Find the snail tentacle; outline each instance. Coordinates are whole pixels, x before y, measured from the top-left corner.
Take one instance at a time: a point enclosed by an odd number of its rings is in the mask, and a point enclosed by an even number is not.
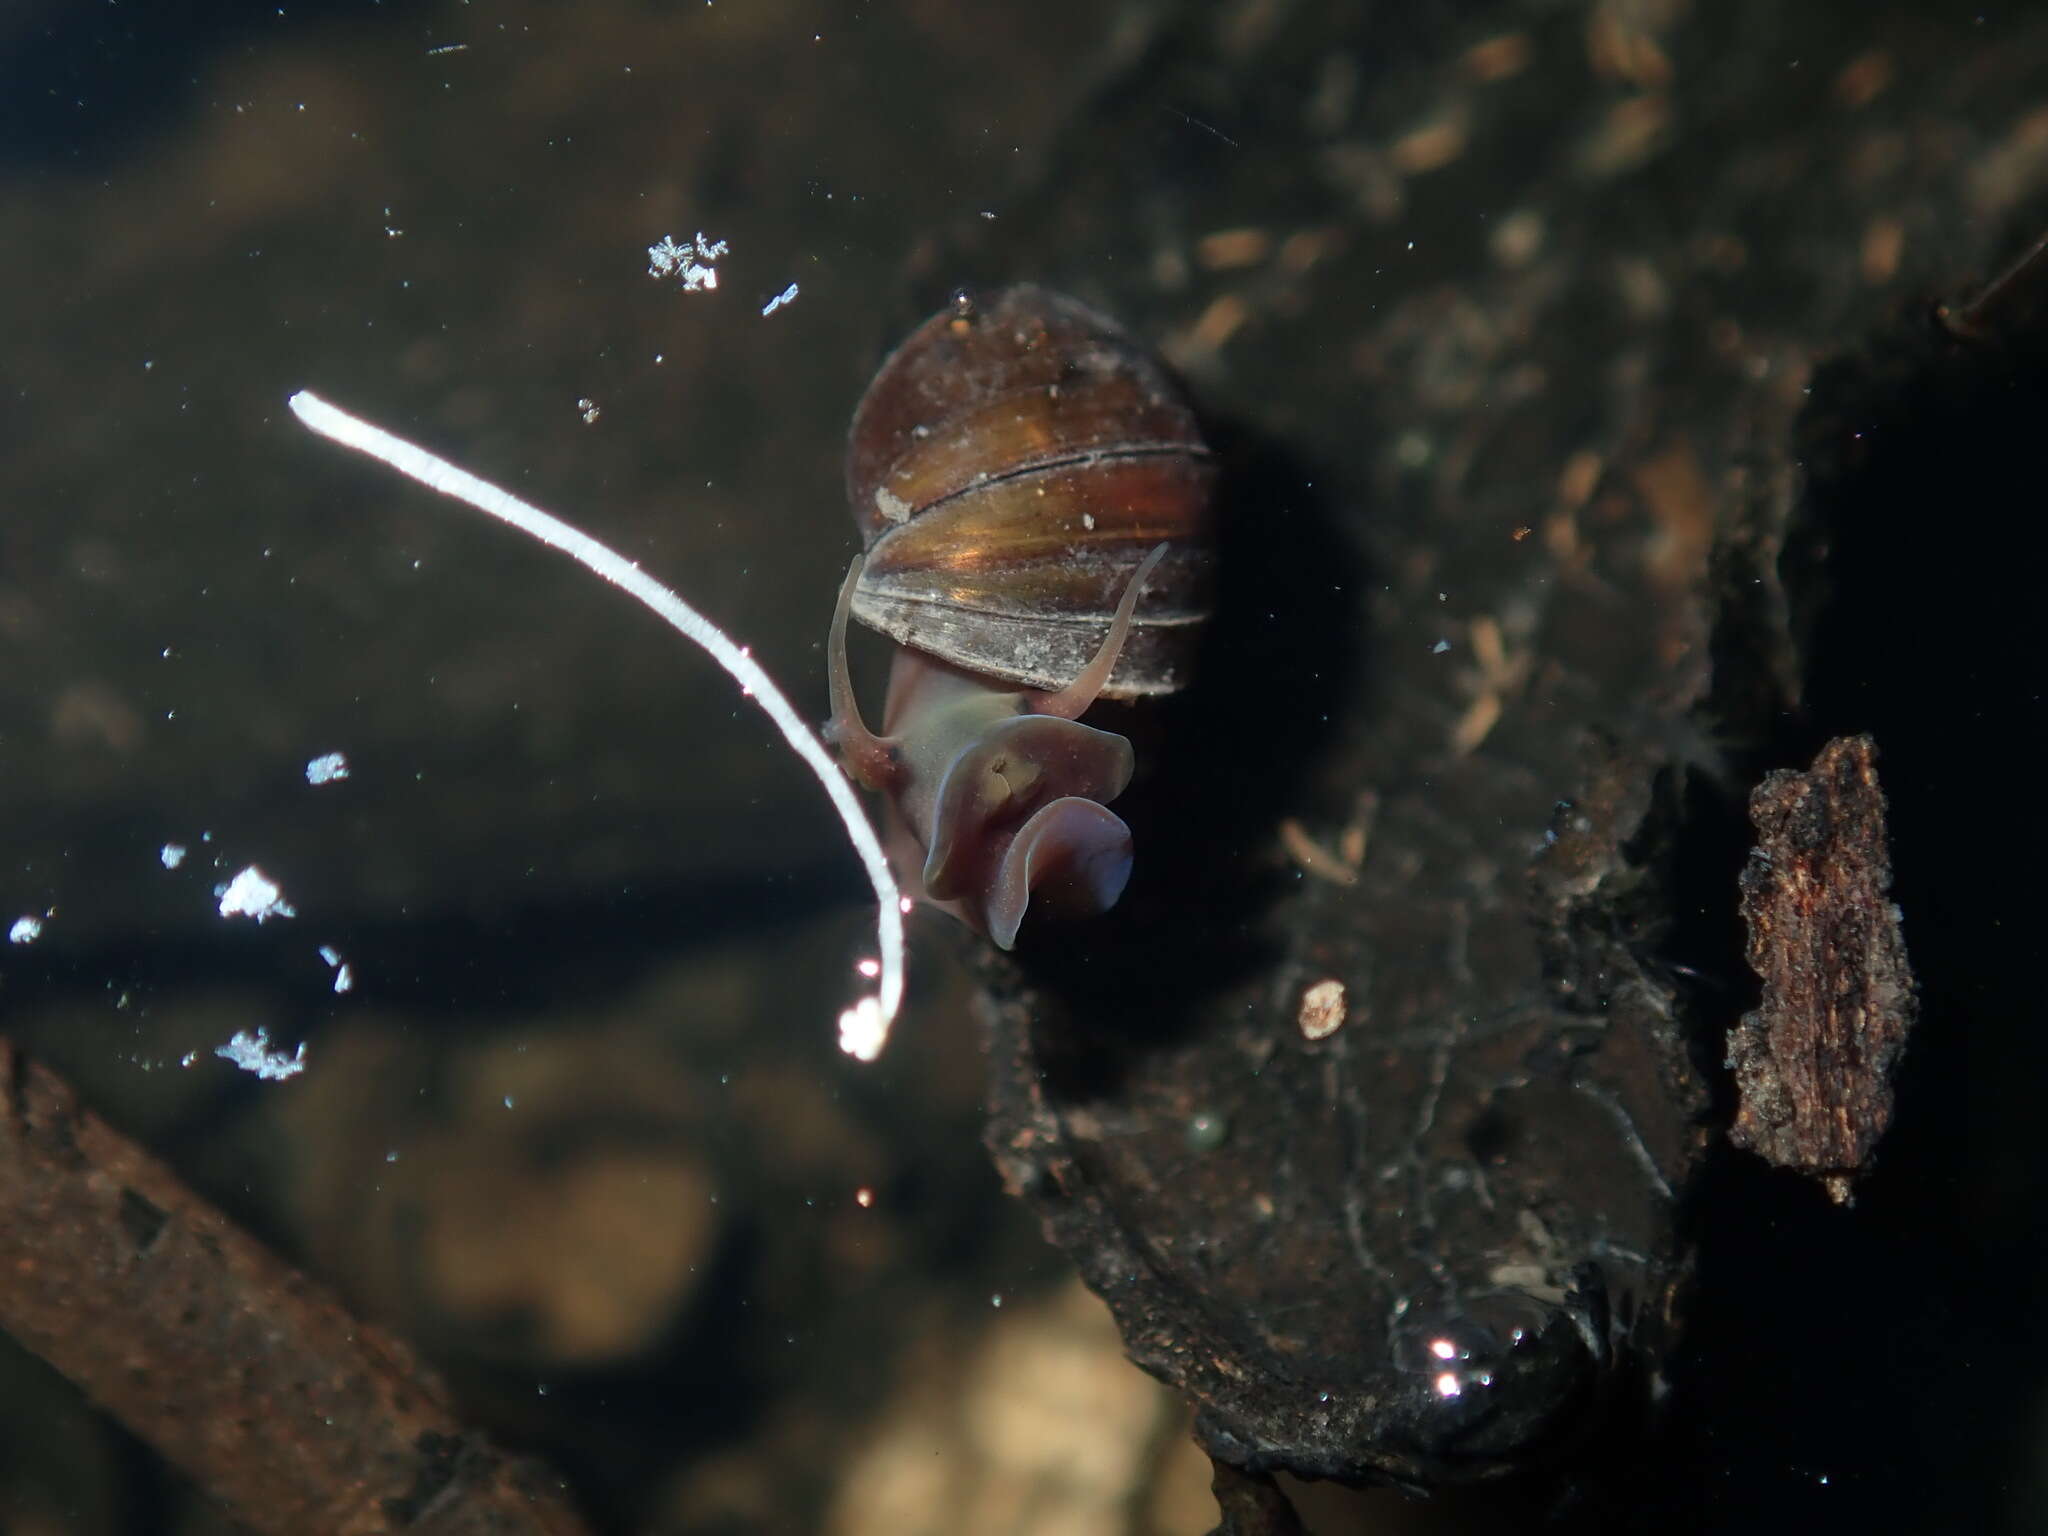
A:
[[[827,741],[839,749],[843,765],[851,776],[868,789],[883,790],[892,786],[898,778],[898,761],[893,740],[872,735],[863,721],[851,682],[846,650],[846,632],[852,598],[864,564],[864,557],[855,555],[839,593],[827,645],[828,681],[832,711],[824,732]]]
[[[1076,680],[1056,692],[1036,694],[1030,705],[1034,713],[1076,720],[1096,699],[1111,676],[1131,628],[1136,605],[1144,583],[1163,560],[1169,547],[1163,542],[1150,551],[1125,588],[1105,639]]]

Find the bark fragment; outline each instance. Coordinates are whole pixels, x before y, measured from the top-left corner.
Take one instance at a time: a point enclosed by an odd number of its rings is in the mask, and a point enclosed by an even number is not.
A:
[[[1741,912],[1748,929],[1748,961],[1765,983],[1761,1007],[1745,1015],[1731,1035],[1728,1062],[1736,1075],[1740,1103],[1731,1138],[1775,1164],[1817,1177],[1837,1203],[1850,1204],[1852,1180],[1866,1170],[1893,1113],[1892,1074],[1915,1016],[1914,987],[1891,885],[1883,798],[1871,738],[1857,735],[1828,742],[1808,772],[1780,771],[1768,775],[1751,796],[1750,813],[1760,839],[1741,878]]]

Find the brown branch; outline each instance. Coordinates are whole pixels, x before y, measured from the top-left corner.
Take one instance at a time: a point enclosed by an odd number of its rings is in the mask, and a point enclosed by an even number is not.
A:
[[[400,1532],[453,1536],[574,1536],[584,1530],[553,1474],[495,1451],[455,1419],[442,1388],[398,1342],[356,1320],[335,1299],[257,1244],[144,1151],[80,1106],[71,1087],[0,1036],[0,1325],[83,1389],[91,1398],[259,1532],[369,1536]]]
[[[1269,1473],[1248,1471],[1212,1456],[1212,1488],[1222,1519],[1209,1536],[1303,1536],[1304,1529],[1289,1499]]]

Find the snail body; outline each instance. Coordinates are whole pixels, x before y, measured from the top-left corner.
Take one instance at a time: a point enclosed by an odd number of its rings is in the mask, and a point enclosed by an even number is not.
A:
[[[966,295],[918,329],[882,366],[856,413],[849,437],[847,491],[866,546],[843,583],[828,646],[833,712],[828,731],[854,778],[885,795],[923,862],[909,883],[1009,949],[1030,900],[1078,914],[1104,911],[1120,897],[1132,867],[1130,830],[1107,806],[1131,779],[1131,744],[1077,719],[1096,700],[1160,696],[1185,686],[1198,625],[1207,616],[1216,468],[1184,395],[1164,365],[1112,322],[1073,300],[1023,285],[980,300]],[[863,725],[845,668],[845,626],[850,615],[898,643],[880,737]]]

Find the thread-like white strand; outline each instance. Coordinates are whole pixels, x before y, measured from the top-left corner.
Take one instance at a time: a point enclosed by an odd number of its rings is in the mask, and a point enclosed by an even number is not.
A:
[[[788,743],[823,785],[869,875],[878,902],[879,994],[861,998],[840,1016],[840,1048],[866,1062],[879,1055],[901,1002],[904,985],[903,901],[877,836],[848,780],[769,675],[719,628],[634,564],[575,527],[409,442],[333,406],[307,390],[290,396],[289,407],[310,430],[377,460],[421,484],[497,518],[565,554],[640,601],[715,659],[769,716]]]

